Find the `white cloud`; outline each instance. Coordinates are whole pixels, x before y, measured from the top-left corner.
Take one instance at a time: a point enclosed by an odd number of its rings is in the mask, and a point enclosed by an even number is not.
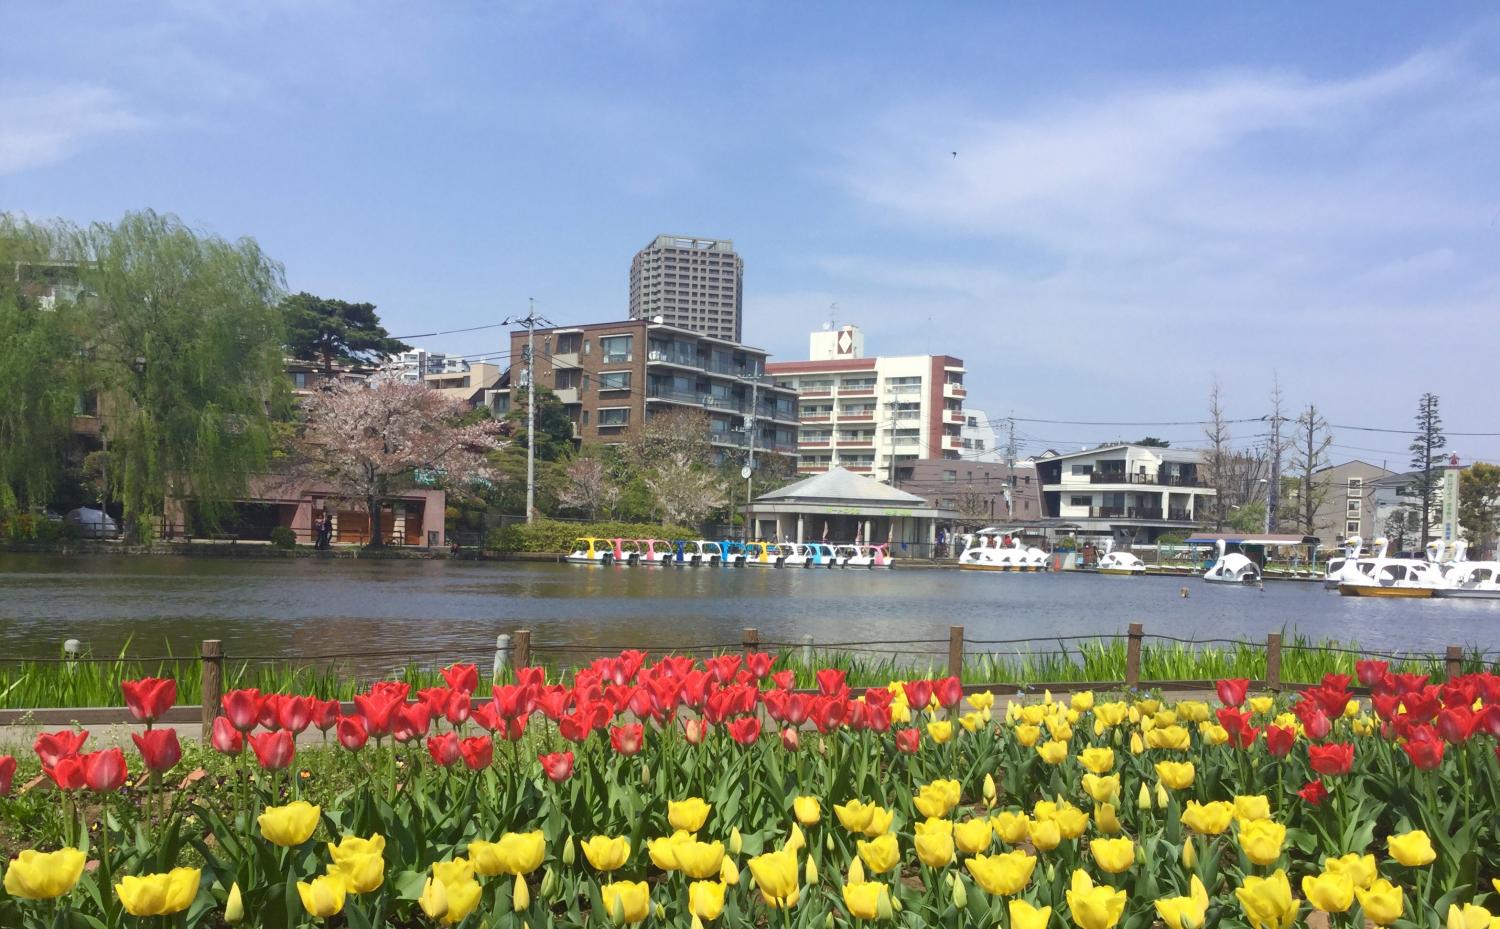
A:
[[[0,174],[14,173],[62,161],[90,143],[105,137],[142,129],[150,122],[135,111],[119,93],[105,86],[93,84],[62,84],[53,86],[17,85],[0,86],[0,155]]]

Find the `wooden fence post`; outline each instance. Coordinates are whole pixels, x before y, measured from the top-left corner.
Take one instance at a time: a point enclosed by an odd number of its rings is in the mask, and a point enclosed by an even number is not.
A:
[[[1278,693],[1281,689],[1282,634],[1273,632],[1267,635],[1266,682],[1268,689]]]
[[[964,661],[964,626],[950,626],[949,631],[948,658],[948,672],[950,676],[962,676]]]
[[[747,627],[742,630],[742,652],[743,656],[747,661],[752,653],[759,650],[759,634],[757,628]]]
[[[1141,649],[1143,634],[1143,625],[1139,623],[1130,623],[1127,632],[1127,646],[1125,676],[1125,684],[1128,689],[1137,688],[1140,682],[1141,662]]]
[[[1447,678],[1451,680],[1462,675],[1463,651],[1462,646],[1454,645],[1449,645],[1446,650],[1445,665],[1445,671]]]
[[[201,644],[201,691],[200,696],[201,718],[201,738],[205,743],[211,739],[214,721],[219,712],[222,696],[222,668],[223,656],[221,640],[203,640]]]
[[[531,647],[531,633],[529,629],[518,629],[514,634],[512,641],[512,652],[515,668],[530,667],[531,659],[530,651]]]

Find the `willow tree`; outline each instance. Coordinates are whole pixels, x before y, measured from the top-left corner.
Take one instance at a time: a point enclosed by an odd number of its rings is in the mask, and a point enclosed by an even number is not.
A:
[[[150,537],[154,518],[164,515],[168,500],[190,501],[204,520],[213,525],[226,511],[226,504],[244,493],[249,475],[265,469],[272,445],[271,413],[287,394],[281,355],[282,333],[278,305],[283,293],[281,269],[249,238],[230,241],[194,231],[172,216],[149,212],[129,213],[117,224],[95,224],[72,237],[92,328],[91,373],[99,388],[101,417],[107,428],[110,496],[120,502],[127,531],[136,539]]]
[[[57,285],[71,283],[72,267],[58,259],[59,227],[34,223],[20,217],[0,215],[0,399],[0,522],[16,510],[46,505],[60,480],[70,440],[70,421],[81,392],[77,334],[84,330],[77,303],[57,297]]]

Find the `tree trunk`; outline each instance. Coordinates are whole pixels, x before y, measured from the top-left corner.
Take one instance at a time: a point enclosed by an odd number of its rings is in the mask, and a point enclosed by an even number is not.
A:
[[[366,547],[373,548],[380,548],[384,546],[381,522],[381,510],[379,497],[367,497],[367,507],[369,518],[371,537]]]

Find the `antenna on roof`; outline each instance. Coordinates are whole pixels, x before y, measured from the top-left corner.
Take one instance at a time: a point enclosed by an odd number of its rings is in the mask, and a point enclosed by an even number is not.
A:
[[[837,328],[837,322],[836,318],[837,312],[837,301],[830,303],[829,312],[829,322],[824,331]]]

